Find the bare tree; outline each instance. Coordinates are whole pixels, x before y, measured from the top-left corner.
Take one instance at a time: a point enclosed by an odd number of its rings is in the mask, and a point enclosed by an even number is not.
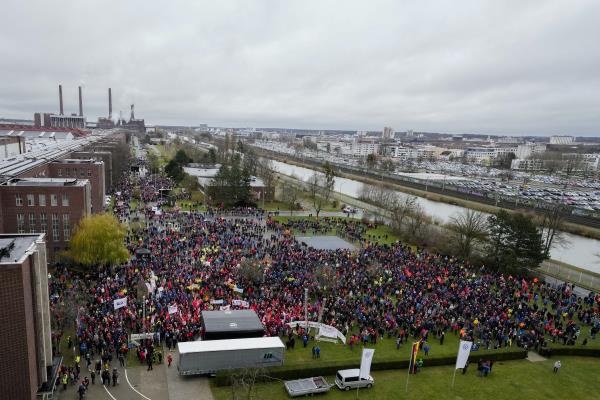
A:
[[[327,191],[325,187],[325,183],[324,178],[316,172],[308,179],[307,185],[308,191],[316,214],[317,220],[321,211],[327,203]]]
[[[268,159],[263,159],[259,161],[257,168],[257,172],[258,176],[262,179],[265,187],[265,197],[267,201],[272,201],[274,197],[275,189],[275,184],[277,177],[276,173],[275,173],[272,161]]]
[[[245,282],[249,283],[253,285],[258,285],[263,279],[264,272],[262,267],[257,260],[248,258],[243,258],[238,267],[238,276]]]
[[[457,254],[464,259],[469,259],[472,253],[474,245],[479,242],[482,242],[487,237],[487,221],[485,215],[479,212],[468,209],[452,217],[450,222],[447,227],[453,235],[457,248]]]
[[[415,205],[409,216],[407,220],[407,226],[408,234],[413,238],[420,238],[422,233],[427,226],[428,215],[424,211],[421,205],[415,203]]]
[[[335,271],[331,266],[327,264],[317,266],[315,270],[315,278],[320,288],[326,291],[332,288],[335,284],[336,279],[336,275]]]
[[[418,207],[417,198],[414,196],[408,196],[400,195],[395,198],[394,201],[389,203],[390,205],[389,209],[390,211],[393,228],[399,232],[404,228],[404,223],[407,221],[408,217],[413,215],[417,211]]]
[[[543,208],[535,216],[536,222],[542,235],[543,249],[545,255],[549,256],[551,248],[556,245],[566,245],[568,242],[563,231],[565,215],[568,214],[568,206],[561,203],[553,203],[550,208]]]
[[[291,216],[293,214],[293,210],[296,208],[299,196],[299,189],[293,184],[286,182],[283,186],[282,200],[289,208]]]
[[[256,384],[261,377],[265,375],[261,368],[244,368],[246,369],[237,370],[230,374],[231,386],[230,385],[231,393],[231,400],[251,400],[258,399],[258,395],[256,392]]]

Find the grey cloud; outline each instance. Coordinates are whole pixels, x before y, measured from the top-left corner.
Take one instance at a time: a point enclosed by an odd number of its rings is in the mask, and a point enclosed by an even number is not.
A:
[[[4,55],[0,68],[0,117],[30,117],[34,111],[56,111],[57,83],[63,83],[67,111],[76,111],[76,86],[84,81],[85,113],[91,118],[107,115],[106,88],[112,87],[116,110],[128,111],[129,104],[135,101],[137,114],[151,123],[186,124],[204,123],[239,126],[270,126],[345,129],[378,129],[387,124],[399,129],[510,134],[597,134],[600,123],[600,56],[596,42],[600,34],[600,3],[593,1],[428,1],[218,1],[30,1],[9,0],[2,3],[8,17],[0,27],[0,47]]]

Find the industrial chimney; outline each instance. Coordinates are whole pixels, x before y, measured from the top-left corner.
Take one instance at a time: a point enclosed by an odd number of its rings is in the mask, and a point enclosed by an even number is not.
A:
[[[108,88],[108,92],[109,108],[109,114],[108,118],[109,120],[112,119],[112,101],[111,88]]]
[[[60,115],[64,115],[63,104],[62,87],[62,85],[59,85],[59,99]]]
[[[134,104],[131,104],[131,110],[130,121],[133,121],[135,119],[134,112]]]
[[[79,101],[79,116],[83,116],[83,112],[82,97],[82,90],[81,86],[78,87]]]

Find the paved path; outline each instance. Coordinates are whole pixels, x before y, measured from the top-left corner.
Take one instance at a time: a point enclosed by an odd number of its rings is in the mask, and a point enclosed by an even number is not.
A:
[[[118,362],[113,362],[113,367],[117,368],[119,372],[119,383],[115,386],[110,385],[105,388],[101,383],[101,379],[97,378],[94,385],[90,384],[85,397],[86,400],[165,400],[169,399],[169,393],[167,385],[167,381],[166,364],[155,365],[152,371],[147,371],[147,367],[139,365],[128,367],[126,372],[124,368],[118,366]],[[69,386],[66,391],[58,390],[58,400],[65,400],[78,399],[77,386]],[[90,373],[82,369],[81,378],[90,377]]]
[[[538,270],[543,273],[546,273],[557,278],[557,279],[574,283],[575,285],[580,284],[592,289],[600,290],[600,277],[596,274],[592,272],[587,272],[583,270],[575,270],[554,262],[551,260],[545,260]]]
[[[543,357],[536,352],[532,351],[529,351],[526,359],[531,362],[538,362],[545,361],[548,359],[544,357]]]
[[[178,357],[179,357],[177,352],[173,352],[173,362],[171,367],[166,369],[166,374],[168,382],[168,400],[189,400],[193,399],[204,400],[213,400],[213,395],[209,383],[209,378],[197,376],[187,377],[180,376],[177,370]]]

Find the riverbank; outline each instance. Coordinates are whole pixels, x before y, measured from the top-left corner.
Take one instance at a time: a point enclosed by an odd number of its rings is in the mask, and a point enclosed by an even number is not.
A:
[[[474,201],[464,199],[449,195],[434,193],[402,185],[392,182],[373,179],[362,175],[339,172],[338,176],[344,178],[355,180],[366,184],[377,185],[382,185],[387,188],[423,198],[432,201],[467,208],[486,213],[496,213],[499,209],[504,209],[509,212],[514,212],[514,210],[498,207]],[[563,231],[579,236],[596,240],[600,240],[600,229],[569,222],[565,222]],[[315,169],[315,165],[279,155],[259,151],[259,155],[281,162],[292,165],[309,169]],[[258,148],[253,149],[260,150]]]
[[[577,284],[587,289],[597,291],[600,287],[600,280],[593,271],[593,268],[588,269],[579,267],[560,260],[552,259],[545,262],[545,268],[540,268],[538,272],[551,277]],[[349,205],[363,210],[367,213],[373,214],[385,219],[389,216],[389,212],[375,205],[367,203],[363,201],[339,192],[334,192],[333,196],[341,203]],[[294,177],[278,171],[278,174],[283,181],[294,182],[299,184],[300,180],[298,176]],[[434,224],[443,229],[443,222],[438,219],[434,218]],[[307,168],[302,165],[293,164],[298,167]],[[396,189],[391,185],[386,185],[391,189]],[[487,209],[479,210],[485,212],[491,212]],[[363,179],[363,183],[373,184],[374,182],[365,182]],[[349,179],[343,175],[342,178]],[[428,200],[432,200],[430,195]],[[581,240],[591,240],[582,238]],[[582,270],[585,273],[581,274]]]

